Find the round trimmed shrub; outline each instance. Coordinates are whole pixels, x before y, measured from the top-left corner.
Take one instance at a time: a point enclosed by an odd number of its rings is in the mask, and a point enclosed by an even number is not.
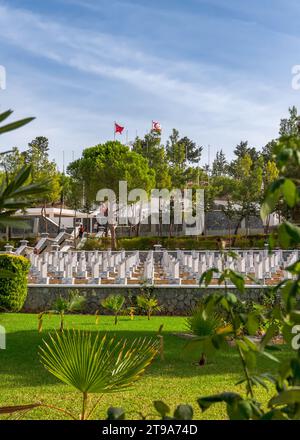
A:
[[[11,254],[0,254],[0,311],[10,311],[14,312],[18,311],[23,307],[27,294],[27,279],[30,266],[30,262],[24,257]]]

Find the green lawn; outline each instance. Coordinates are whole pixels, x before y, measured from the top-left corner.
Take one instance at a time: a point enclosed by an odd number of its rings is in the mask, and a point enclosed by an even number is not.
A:
[[[185,318],[177,317],[154,317],[149,321],[144,317],[138,316],[132,321],[127,317],[121,317],[117,327],[113,322],[113,316],[100,317],[100,323],[96,327],[94,316],[80,315],[68,315],[65,324],[70,328],[75,328],[112,333],[130,338],[137,336],[154,336],[160,325],[164,323],[165,349],[165,361],[157,359],[142,378],[130,391],[103,396],[101,405],[95,413],[94,418],[104,418],[106,409],[110,406],[121,406],[127,411],[127,418],[138,418],[138,411],[149,416],[154,413],[152,401],[158,399],[166,401],[173,408],[180,403],[191,403],[195,410],[195,418],[222,419],[226,417],[224,406],[220,404],[215,406],[202,415],[196,404],[196,398],[227,390],[242,391],[243,387],[233,385],[241,376],[240,366],[234,349],[219,353],[209,360],[208,364],[203,367],[196,366],[198,353],[188,353],[183,350],[185,341],[172,334],[185,331]],[[7,350],[0,350],[0,406],[18,404],[25,404],[41,400],[49,404],[62,407],[79,414],[81,402],[81,396],[69,386],[64,385],[46,371],[39,361],[37,353],[38,347],[49,331],[58,327],[59,320],[57,316],[45,317],[42,335],[37,332],[37,316],[28,314],[0,314],[0,324],[6,327],[7,335]],[[42,409],[38,409],[26,414],[26,419],[58,419],[63,417],[61,413]],[[276,365],[271,361],[261,357],[260,371],[276,371]],[[258,399],[266,402],[268,393],[260,388],[256,391]],[[289,355],[286,346],[280,354],[281,357]],[[271,389],[268,396],[272,395]]]

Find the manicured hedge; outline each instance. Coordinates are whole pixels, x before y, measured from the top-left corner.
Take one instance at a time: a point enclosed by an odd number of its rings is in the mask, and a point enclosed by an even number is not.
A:
[[[29,261],[24,257],[11,254],[0,254],[0,310],[11,311],[15,312],[20,310],[23,306],[27,295],[27,278],[30,266]],[[7,270],[11,276],[7,276]]]
[[[144,237],[118,238],[118,248],[128,250],[152,250],[154,245],[160,243],[165,248],[172,250],[179,249],[194,250],[214,250],[218,249],[218,237],[214,236],[206,236],[194,237],[183,236],[181,237],[174,237],[170,238],[166,237]],[[243,249],[252,248],[258,248],[263,249],[268,238],[268,236],[262,234],[247,237],[238,235],[234,237],[233,235],[231,239],[235,238],[235,248]],[[104,250],[111,247],[111,242],[110,238],[97,239],[91,236],[85,243],[84,250]],[[223,237],[227,242],[227,250],[229,247],[229,242],[228,237]]]

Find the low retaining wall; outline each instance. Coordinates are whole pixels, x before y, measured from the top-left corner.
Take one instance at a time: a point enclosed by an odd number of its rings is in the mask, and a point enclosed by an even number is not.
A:
[[[161,315],[185,315],[189,314],[191,310],[203,296],[218,291],[224,292],[224,288],[219,286],[207,287],[187,287],[166,286],[162,287],[154,287],[153,292],[162,307]],[[22,312],[39,312],[50,309],[55,299],[60,296],[67,298],[70,292],[74,290],[74,286],[50,285],[30,285],[28,288],[28,295]],[[133,298],[141,293],[141,287],[123,286],[112,287],[102,286],[77,285],[76,290],[87,299],[85,308],[82,313],[94,313],[99,307],[100,300],[111,294],[121,294],[125,296],[129,305],[129,296]],[[259,301],[264,295],[266,287],[258,286],[248,286],[243,298],[247,299],[254,299]],[[233,287],[229,289],[233,292],[237,290]],[[101,308],[101,313],[105,311]]]

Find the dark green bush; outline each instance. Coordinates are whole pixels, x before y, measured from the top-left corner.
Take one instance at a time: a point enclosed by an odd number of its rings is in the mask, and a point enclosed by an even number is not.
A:
[[[11,311],[15,312],[20,310],[23,306],[27,295],[27,278],[30,266],[29,261],[24,257],[11,254],[0,254],[0,311]]]
[[[87,251],[100,250],[104,250],[107,248],[103,242],[102,243],[102,238],[101,240],[94,238],[88,238],[84,244],[84,245],[82,248],[82,249]]]
[[[217,239],[221,238],[227,241],[226,249],[230,248],[229,240],[228,237],[206,236],[193,237],[185,236],[168,238],[170,237],[148,237],[118,237],[118,249],[133,250],[153,250],[153,246],[156,244],[160,244],[165,248],[171,250],[181,249],[190,250],[216,250],[220,247]],[[269,237],[261,234],[247,237],[239,235],[230,237],[235,239],[234,247],[241,249],[258,248],[263,249],[268,238]],[[98,239],[91,237],[86,242],[83,249],[88,251],[95,250],[105,250],[111,247],[111,240],[109,237]]]
[[[163,244],[161,239],[158,237],[132,237],[130,238],[122,238],[118,239],[118,243],[120,248],[122,248],[126,250],[146,250],[153,249],[154,244]]]

